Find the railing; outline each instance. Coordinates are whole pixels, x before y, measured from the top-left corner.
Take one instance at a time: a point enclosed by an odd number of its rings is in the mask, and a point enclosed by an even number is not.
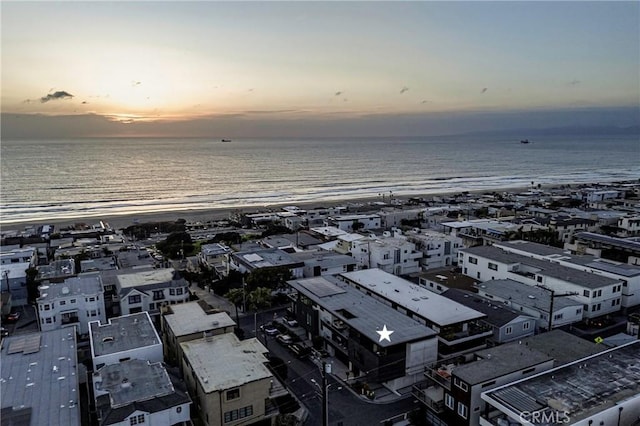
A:
[[[430,368],[427,368],[425,372],[425,376],[431,379],[448,390],[451,390],[451,382],[450,373],[446,370],[438,370]]]
[[[429,408],[437,413],[442,413],[444,410],[444,393],[443,388],[439,387],[423,382],[424,383],[419,383],[413,386],[412,391],[412,395],[415,397]]]
[[[62,317],[61,320],[62,325],[72,324],[77,323],[79,322],[79,318],[76,316],[71,316],[69,317]]]

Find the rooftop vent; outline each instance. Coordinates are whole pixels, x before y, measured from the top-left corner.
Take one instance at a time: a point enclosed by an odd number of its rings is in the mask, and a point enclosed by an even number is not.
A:
[[[112,336],[106,336],[108,337],[104,337],[102,340],[103,343],[113,342],[114,341],[114,337]]]
[[[122,380],[121,387],[124,388],[130,388],[131,386],[131,384],[127,378],[125,378]]]
[[[536,299],[536,297],[532,295],[531,295],[526,296],[530,299]]]
[[[412,298],[413,301],[417,301],[421,300],[417,297]]]

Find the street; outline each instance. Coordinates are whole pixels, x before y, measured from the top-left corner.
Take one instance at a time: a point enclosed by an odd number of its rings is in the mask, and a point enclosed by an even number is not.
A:
[[[411,397],[395,402],[387,404],[374,404],[363,400],[352,392],[331,376],[328,377],[329,425],[334,426],[351,426],[368,425],[373,426],[388,418],[410,411],[418,407],[417,401]],[[298,399],[307,409],[310,413],[304,426],[322,426],[322,396],[321,387],[322,379],[319,366],[310,358],[299,360],[290,351],[273,337],[262,333],[258,330],[258,339],[268,348],[272,355],[283,360],[288,365],[288,376],[284,384]],[[245,337],[254,337],[254,318],[251,314],[240,319],[240,325],[245,333]],[[257,326],[272,320],[275,311],[280,318],[284,313],[283,309],[257,315]]]

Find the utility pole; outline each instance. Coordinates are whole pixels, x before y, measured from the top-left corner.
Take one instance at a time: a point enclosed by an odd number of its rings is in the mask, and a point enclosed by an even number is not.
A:
[[[331,364],[324,362],[322,364],[322,386],[323,408],[323,426],[329,426],[328,407],[328,395],[327,374],[331,374]]]
[[[551,293],[550,298],[549,318],[548,323],[548,331],[552,330],[553,313],[554,303],[554,299],[558,297],[574,296],[579,294],[576,292],[569,292],[561,294],[555,294],[555,290],[550,289],[545,286],[537,286],[540,288]]]

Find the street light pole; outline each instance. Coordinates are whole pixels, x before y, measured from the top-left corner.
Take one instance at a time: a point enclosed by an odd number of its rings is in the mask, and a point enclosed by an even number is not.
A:
[[[328,395],[327,374],[331,374],[331,365],[323,361],[322,368],[322,386],[323,408],[323,426],[329,426],[328,407]]]

